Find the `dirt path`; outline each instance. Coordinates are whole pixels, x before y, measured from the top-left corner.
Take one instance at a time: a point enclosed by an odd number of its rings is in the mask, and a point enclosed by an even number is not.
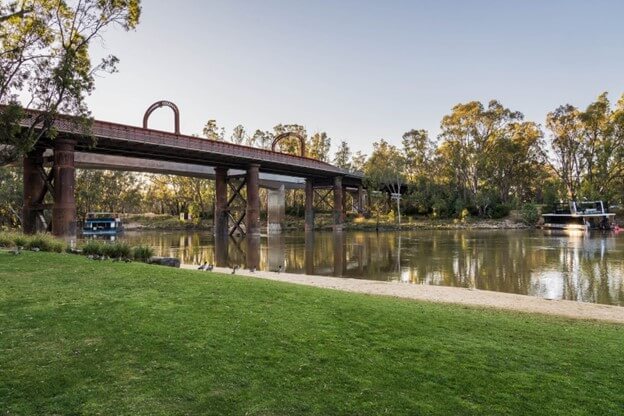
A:
[[[489,291],[441,286],[406,284],[397,282],[384,282],[360,279],[342,278],[298,274],[257,271],[253,273],[239,269],[235,274],[271,280],[350,292],[397,297],[426,301],[457,304],[533,313],[562,316],[570,318],[615,322],[624,324],[624,307],[579,302],[563,300],[548,300],[537,297]],[[225,268],[215,268],[215,272],[230,274],[232,269]],[[197,266],[183,265],[184,269],[196,269]]]

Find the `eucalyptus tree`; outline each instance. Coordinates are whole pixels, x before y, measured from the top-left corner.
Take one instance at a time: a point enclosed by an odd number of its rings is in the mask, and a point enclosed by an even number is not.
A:
[[[307,146],[308,154],[307,156],[321,161],[328,162],[329,160],[329,153],[331,144],[331,140],[325,132],[318,132],[313,134],[310,138]]]
[[[245,143],[248,139],[248,136],[244,127],[245,126],[243,126],[239,124],[234,128],[231,136],[230,139],[231,142],[237,144],[241,144]]]
[[[495,100],[491,100],[486,107],[478,101],[474,101],[454,106],[451,113],[442,119],[440,137],[442,141],[438,149],[439,161],[445,165],[440,168],[447,176],[448,182],[454,184],[464,204],[473,204],[479,212],[483,216],[493,202],[490,197],[492,191],[487,188],[487,165],[491,158],[497,157],[495,150],[497,141],[512,134],[513,124],[522,121],[523,117],[522,113],[510,110]]]
[[[90,43],[100,39],[107,28],[117,26],[127,30],[135,28],[140,19],[140,0],[83,0],[71,2],[60,0],[15,0],[11,1],[0,1],[0,103],[6,106],[0,112],[0,151],[0,163],[12,162],[30,150],[39,139],[46,137],[55,138],[54,122],[60,113],[76,116],[86,135],[89,131],[87,119],[89,113],[85,98],[95,89],[95,77],[102,72],[115,72],[118,59],[112,54],[93,64],[89,54]],[[26,129],[22,129],[19,124],[25,120],[24,108],[42,111],[35,116],[28,119]]]
[[[401,193],[406,179],[405,175],[406,159],[403,153],[395,146],[382,139],[373,144],[373,151],[366,163],[365,170],[365,179],[369,188],[382,191],[389,191],[391,195],[391,199],[396,202],[397,214],[399,226],[401,223]]]
[[[347,142],[343,140],[340,144],[334,156],[333,160],[333,164],[343,169],[351,170],[351,162],[350,164],[352,154]]]
[[[274,134],[269,131],[265,131],[258,129],[251,135],[247,144],[251,146],[255,146],[262,149],[270,149],[274,138]]]
[[[211,119],[206,122],[202,131],[203,136],[209,140],[222,141],[224,140],[225,132],[225,128],[219,128],[215,119]]]
[[[305,127],[301,125],[297,124],[279,124],[273,127],[274,133],[274,137],[287,133],[293,133],[303,138],[304,142],[307,142],[307,133]],[[278,145],[280,151],[286,153],[300,155],[300,142],[294,137],[288,137],[285,139],[280,141]]]

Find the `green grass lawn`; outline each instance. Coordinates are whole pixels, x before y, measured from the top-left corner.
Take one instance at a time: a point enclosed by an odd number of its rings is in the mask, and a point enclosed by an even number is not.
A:
[[[465,415],[503,414],[526,415],[624,415],[624,326],[611,325],[337,292],[240,277],[188,271],[134,263],[96,262],[71,254],[26,253],[16,257],[0,251],[0,415],[92,414],[113,415],[295,415],[299,414],[338,415]]]

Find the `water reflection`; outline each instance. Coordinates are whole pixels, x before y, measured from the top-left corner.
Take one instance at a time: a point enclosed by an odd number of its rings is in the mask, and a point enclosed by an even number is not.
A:
[[[146,243],[154,247],[159,255],[179,257],[183,263],[200,264],[204,261],[222,266],[238,266],[276,271],[280,269],[290,272],[379,280],[393,280],[408,283],[466,287],[538,296],[551,299],[567,299],[624,306],[624,235],[605,234],[577,235],[546,234],[540,231],[415,231],[399,233],[349,232],[318,232],[278,234],[237,240],[230,238],[217,242],[210,233],[186,232],[159,233],[155,232],[127,233],[123,238],[134,244]]]

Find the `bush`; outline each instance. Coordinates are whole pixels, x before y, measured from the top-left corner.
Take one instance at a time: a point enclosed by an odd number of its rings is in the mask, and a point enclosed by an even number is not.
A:
[[[15,247],[13,246],[21,247],[25,249],[36,249],[48,252],[63,252],[66,245],[64,241],[59,240],[48,234],[37,234],[31,236],[13,232],[4,232],[0,234],[0,247]]]
[[[129,258],[131,253],[131,249],[129,245],[125,242],[114,242],[116,243],[104,244],[103,249],[103,255],[107,256],[111,258]]]
[[[523,222],[528,225],[533,226],[539,221],[540,217],[539,210],[535,204],[528,203],[523,206],[521,210],[521,217]]]
[[[132,251],[132,255],[133,259],[139,261],[146,262],[153,256],[154,252],[154,251],[151,246],[144,245],[141,245],[134,247]]]
[[[506,204],[495,204],[491,209],[490,216],[494,219],[499,219],[504,218],[508,216],[511,210],[510,206]]]
[[[26,247],[26,244],[27,246],[29,240],[27,236],[22,234],[15,234],[13,240],[16,246],[21,247]]]
[[[120,242],[108,243],[97,240],[89,240],[82,248],[82,253],[86,255],[90,255],[107,256],[111,258],[130,258],[131,250],[130,246],[125,242]]]
[[[66,245],[64,242],[57,239],[47,234],[38,234],[29,238],[24,246],[27,249],[38,249],[42,251],[49,252],[55,252],[59,253],[63,252]]]
[[[86,255],[97,255],[102,256],[104,251],[104,243],[100,241],[96,240],[89,240],[82,248],[82,253]]]
[[[0,247],[4,247],[7,248],[12,247],[15,245],[14,240],[15,235],[12,233],[5,232],[1,232],[0,235]]]

